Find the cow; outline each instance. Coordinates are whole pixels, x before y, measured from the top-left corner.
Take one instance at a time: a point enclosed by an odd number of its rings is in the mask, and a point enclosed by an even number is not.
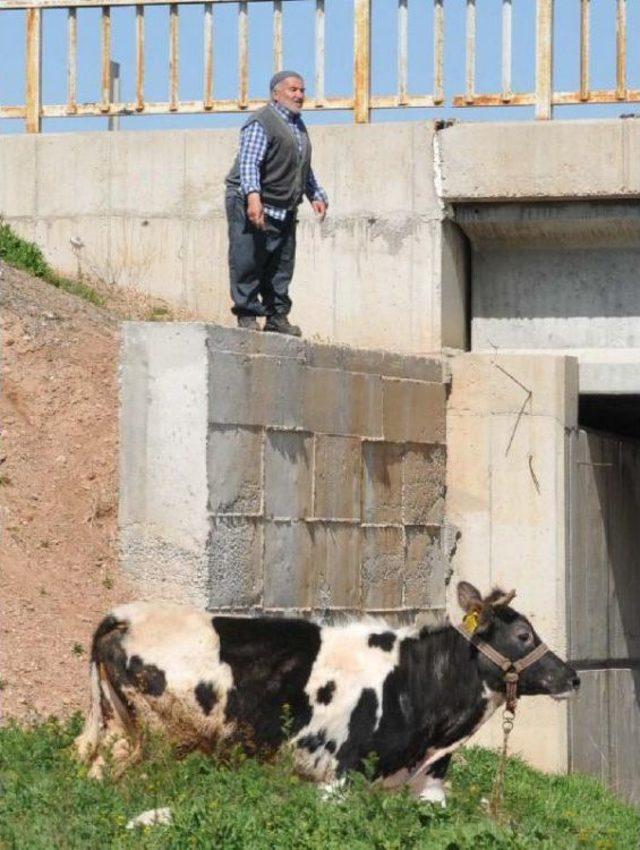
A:
[[[375,618],[327,626],[296,618],[217,616],[195,608],[173,604],[136,602],[116,607],[95,630],[90,666],[91,704],[84,729],[76,741],[78,757],[91,764],[91,775],[100,776],[108,750],[115,765],[125,766],[138,755],[141,731],[147,727],[160,729],[183,750],[198,749],[220,754],[228,747],[242,747],[247,753],[265,757],[287,746],[297,772],[331,789],[342,782],[349,771],[371,771],[374,779],[391,788],[406,784],[418,798],[444,804],[443,780],[452,754],[506,701],[512,710],[518,696],[547,694],[559,700],[570,696],[579,686],[578,674],[543,644],[528,619],[509,606],[514,594],[495,589],[484,599],[473,585],[461,581],[457,587],[458,602],[465,614],[462,625],[454,625],[444,616],[428,626],[393,628]]]

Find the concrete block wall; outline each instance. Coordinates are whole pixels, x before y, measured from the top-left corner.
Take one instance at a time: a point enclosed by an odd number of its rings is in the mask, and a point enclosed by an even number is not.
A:
[[[122,493],[120,517],[123,564],[154,595],[193,600],[212,609],[316,612],[373,610],[401,618],[444,606],[445,566],[442,537],[445,464],[445,384],[440,360],[315,344],[297,339],[199,324],[125,324],[122,357]]]

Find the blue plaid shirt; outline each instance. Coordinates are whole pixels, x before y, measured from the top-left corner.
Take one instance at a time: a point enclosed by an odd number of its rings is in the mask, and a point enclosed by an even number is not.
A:
[[[252,192],[261,193],[260,168],[266,154],[268,142],[266,132],[260,123],[254,121],[242,130],[241,134],[239,164],[240,170],[241,191],[245,197]],[[279,112],[288,124],[297,142],[299,150],[302,153],[302,137],[300,129],[300,117],[281,105],[271,102],[271,106]],[[305,194],[310,201],[320,200],[328,204],[328,199],[325,192],[317,182],[311,168],[305,189]],[[278,221],[284,220],[289,210],[282,208],[265,205],[264,210],[265,214]]]

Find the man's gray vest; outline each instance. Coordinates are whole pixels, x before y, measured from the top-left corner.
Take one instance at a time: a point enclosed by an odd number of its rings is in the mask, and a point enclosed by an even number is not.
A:
[[[298,125],[302,138],[302,154],[292,129],[288,126],[286,120],[269,104],[259,110],[246,121],[245,127],[257,120],[266,132],[268,142],[266,154],[261,169],[261,196],[266,205],[292,210],[302,201],[311,166],[311,144],[304,124],[301,120]],[[228,187],[240,188],[239,153],[225,181]]]

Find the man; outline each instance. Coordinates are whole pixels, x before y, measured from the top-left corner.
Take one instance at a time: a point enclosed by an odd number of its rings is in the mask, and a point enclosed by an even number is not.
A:
[[[311,145],[306,128],[300,116],[304,104],[305,90],[303,77],[293,71],[283,71],[274,75],[270,82],[271,102],[249,118],[242,128],[239,153],[226,179],[226,210],[228,223],[230,284],[233,309],[239,327],[258,330],[257,317],[266,317],[264,330],[300,336],[300,328],[289,323],[288,316],[292,303],[288,293],[295,262],[297,208],[306,194],[320,222],[324,220],[328,204],[327,196],[316,180],[311,167]]]

